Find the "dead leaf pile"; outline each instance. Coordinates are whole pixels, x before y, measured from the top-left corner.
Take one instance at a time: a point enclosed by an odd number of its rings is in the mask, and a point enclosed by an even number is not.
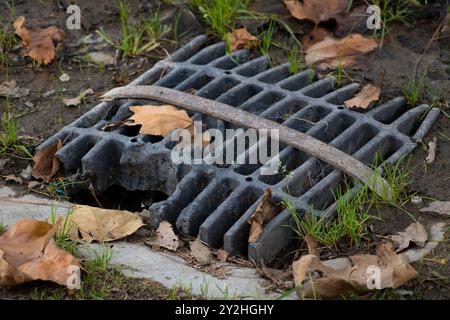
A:
[[[380,96],[381,90],[377,87],[371,84],[367,84],[369,85],[364,86],[361,90],[355,97],[344,102],[347,108],[356,108],[367,109],[373,102],[378,101]]]
[[[19,16],[14,22],[15,33],[21,37],[25,46],[28,50],[27,55],[41,65],[46,65],[53,61],[55,57],[55,49],[54,42],[62,41],[65,35],[64,31],[54,26],[43,29],[38,28],[36,29],[29,29],[25,27],[25,17]]]
[[[312,21],[315,25],[311,33],[303,38],[303,46],[306,50],[305,60],[308,65],[317,65],[320,70],[330,69],[334,69],[340,66],[344,68],[353,66],[357,63],[356,58],[361,55],[366,54],[374,50],[378,45],[376,40],[364,37],[358,33],[348,34],[352,29],[354,33],[354,25],[362,25],[367,18],[364,5],[355,8],[349,13],[351,1],[347,0],[283,0],[286,6],[291,15],[297,19]],[[331,31],[324,27],[324,23],[334,19],[336,27]],[[333,33],[345,37],[341,39],[334,38]]]
[[[407,257],[402,254],[398,255],[395,253],[391,242],[382,242],[377,245],[376,255],[363,254],[349,257],[351,264],[340,269],[336,269],[328,266],[321,261],[318,256],[311,254],[305,255],[292,264],[294,276],[294,280],[299,296],[307,298],[314,298],[319,297],[323,299],[330,299],[339,298],[351,293],[361,293],[369,291],[371,289],[396,288],[413,279],[417,276],[417,271],[410,265]]]
[[[411,223],[403,232],[399,232],[395,235],[388,236],[387,238],[393,241],[397,246],[396,252],[399,252],[409,247],[411,242],[415,244],[420,247],[424,247],[426,243],[427,239],[427,233],[423,225],[419,223]]]
[[[176,251],[180,245],[179,237],[175,234],[171,224],[166,221],[161,221],[158,228],[155,232],[156,236],[155,240],[148,243],[151,246],[157,249],[161,248],[161,247],[172,251]]]
[[[227,33],[226,38],[229,45],[231,51],[235,51],[241,49],[246,49],[250,50],[255,48],[257,47],[259,43],[259,39],[251,34],[250,34],[246,28],[240,28],[242,29],[237,29],[232,31],[232,32]]]
[[[180,110],[170,105],[164,105],[160,106],[152,105],[146,105],[142,106],[130,106],[129,109],[135,114],[129,118],[129,122],[125,123],[125,124],[130,126],[141,125],[139,133],[160,136],[165,136],[176,129],[183,129],[187,128],[193,124],[193,120],[189,116],[184,110]]]
[[[62,148],[63,145],[60,139],[56,143],[52,144],[47,147],[36,152],[33,158],[34,164],[32,171],[32,176],[37,179],[41,179],[46,182],[50,181],[58,172],[60,168],[60,161],[55,155],[58,150]]]
[[[93,241],[104,242],[112,241],[120,239],[132,234],[144,225],[141,217],[129,211],[121,210],[104,209],[85,205],[76,205],[72,213],[68,215],[66,225],[69,238],[73,240],[82,240],[89,243]]]
[[[259,238],[263,231],[263,225],[270,221],[283,210],[283,206],[280,204],[276,204],[272,202],[272,188],[267,188],[258,206],[255,211],[247,221],[250,225],[250,230],[248,242],[251,243],[255,243]]]
[[[28,89],[20,88],[17,86],[17,82],[14,80],[9,80],[11,81],[6,81],[0,84],[0,96],[3,96],[9,98],[19,98],[28,95],[30,90]]]
[[[34,220],[20,220],[5,233],[0,238],[0,284],[7,286],[17,285],[36,280],[51,281],[65,286],[71,273],[67,271],[73,266],[80,268],[80,262],[73,256],[57,247],[53,239],[53,237],[58,227],[58,224],[54,226],[46,222]]]

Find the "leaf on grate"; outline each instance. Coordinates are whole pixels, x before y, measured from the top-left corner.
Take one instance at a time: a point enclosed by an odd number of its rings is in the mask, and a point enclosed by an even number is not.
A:
[[[338,40],[328,37],[313,45],[306,50],[305,60],[308,65],[318,64],[318,68],[322,69],[342,67],[343,68],[355,65],[357,62],[356,58],[361,55],[366,54],[376,49],[378,45],[376,39],[366,38],[359,34],[352,34],[344,38]]]
[[[43,29],[26,29],[25,24],[26,18],[20,15],[14,22],[15,33],[21,37],[25,46],[28,50],[28,56],[29,56],[38,63],[42,65],[46,65],[53,61],[55,57],[55,50],[54,41],[62,41],[65,35],[64,31],[54,26]]]
[[[387,238],[393,241],[397,246],[396,252],[399,252],[409,247],[411,242],[415,243],[417,246],[422,247],[424,246],[427,240],[427,233],[423,225],[419,223],[411,223],[403,232],[399,232],[395,235],[388,236]]]
[[[0,284],[7,286],[17,285],[36,280],[51,281],[61,285],[67,285],[71,273],[68,273],[69,267],[80,267],[79,261],[72,255],[57,247],[53,239],[53,237],[61,221],[61,220],[54,226],[46,222],[34,220],[20,220],[5,233],[0,238]]]
[[[333,18],[336,20],[338,16],[344,13],[349,6],[349,0],[305,0],[301,1],[297,0],[284,0],[285,5],[292,16],[300,20],[308,20],[312,21],[316,24],[319,24],[321,22],[325,22]]]
[[[231,32],[227,33],[226,39],[231,51],[234,51],[242,49],[246,49],[250,50],[256,48],[259,43],[259,39],[248,32],[247,28],[242,28],[240,29],[236,29]]]
[[[76,205],[73,211],[68,217],[67,226],[70,239],[75,240],[79,240],[81,234],[81,239],[86,242],[90,243],[94,240],[100,242],[106,242],[120,239],[132,234],[144,225],[141,217],[129,211],[121,210],[104,209],[85,205]]]
[[[354,98],[347,100],[344,102],[347,108],[357,108],[366,109],[374,102],[379,100],[381,89],[371,84],[367,84],[369,85],[364,86],[361,91],[357,94],[356,94]]]
[[[148,243],[153,247],[160,248],[162,247],[172,251],[176,251],[180,245],[179,237],[174,233],[172,226],[169,222],[165,221],[161,221],[157,230],[156,231],[156,239]]]
[[[210,248],[206,245],[198,238],[195,239],[197,240],[190,242],[190,244],[191,256],[194,257],[197,262],[201,265],[206,265],[210,263],[211,261],[211,252]]]
[[[35,154],[33,158],[34,164],[32,171],[32,176],[37,179],[41,179],[46,182],[50,181],[58,172],[60,168],[60,161],[55,155],[58,150],[62,148],[63,144],[59,138],[56,143],[52,144],[45,148],[40,150]]]
[[[272,190],[270,187],[266,189],[261,201],[255,211],[252,215],[247,221],[250,225],[250,230],[248,242],[253,243],[257,241],[262,233],[264,224],[270,221],[279,213],[283,210],[283,206],[280,204],[276,204],[271,202],[272,194]]]
[[[382,242],[377,245],[376,255],[356,255],[349,257],[352,262],[348,265],[339,269],[335,269],[326,265],[316,256],[311,254],[303,256],[298,260],[293,263],[294,280],[299,296],[307,298],[315,298],[330,299],[339,298],[351,293],[361,293],[366,292],[372,289],[397,288],[416,277],[418,273],[409,263],[408,258],[402,254],[398,255],[395,253],[391,242]]]
[[[430,202],[429,206],[421,209],[418,211],[425,212],[434,212],[438,214],[443,215],[450,216],[450,201],[436,201],[431,203]]]
[[[141,125],[139,133],[159,136],[165,136],[176,129],[183,129],[187,128],[193,124],[193,120],[189,116],[184,110],[180,110],[170,105],[164,105],[160,106],[152,105],[146,105],[142,106],[130,106],[129,109],[135,114],[129,118],[130,122],[124,123],[130,126]]]

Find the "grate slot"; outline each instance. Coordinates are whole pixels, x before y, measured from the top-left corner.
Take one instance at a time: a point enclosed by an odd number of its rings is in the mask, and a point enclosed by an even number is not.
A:
[[[256,75],[267,69],[269,66],[269,59],[265,56],[263,56],[245,63],[238,67],[234,69],[234,72],[240,75],[247,77],[251,77]]]
[[[224,234],[229,230],[238,219],[244,214],[248,207],[252,206],[262,194],[261,190],[253,187],[244,187],[234,191],[232,195],[213,212],[205,221],[200,228],[199,234],[201,239],[211,246],[216,247],[222,246]]]
[[[187,207],[182,210],[176,222],[177,230],[182,234],[191,236],[195,236],[198,234],[200,226],[206,219],[222,202],[226,200],[236,186],[238,184],[230,179],[215,179],[207,186],[201,192]]]
[[[325,78],[307,86],[300,91],[305,95],[313,98],[317,98],[322,97],[329,93],[334,88],[336,81],[334,78]]]
[[[199,96],[214,100],[216,99],[233,88],[240,84],[240,82],[230,77],[226,77],[218,79],[217,79],[211,82],[196,93],[199,95]]]
[[[264,82],[264,83],[273,84],[277,83],[289,77],[289,64],[284,64],[268,70],[262,73],[257,79],[258,80]]]
[[[174,88],[182,82],[187,79],[195,73],[195,71],[191,69],[183,68],[182,68],[172,71],[161,79],[156,82],[155,85],[163,86],[169,88]]]
[[[203,49],[192,57],[192,58],[187,61],[195,65],[205,65],[221,57],[225,54],[226,47],[226,43],[218,43]]]
[[[248,100],[246,103],[241,106],[241,110],[242,109],[255,114],[259,114],[267,109],[274,104],[284,99],[286,95],[280,92],[272,91],[270,92],[265,92],[257,96],[253,99]]]
[[[307,70],[309,71],[305,71],[295,74],[279,83],[280,87],[284,89],[291,91],[297,91],[302,89],[309,85],[314,81],[316,76],[314,71],[312,70]]]
[[[397,98],[390,101],[379,107],[381,108],[374,109],[374,116],[373,114],[374,119],[384,124],[390,124],[395,120],[408,109],[408,107],[405,102],[404,98]]]
[[[239,107],[242,104],[247,100],[261,92],[264,89],[255,85],[242,84],[230,90],[225,94],[218,99],[217,100],[226,104],[231,105],[235,107]]]
[[[321,120],[325,118],[330,114],[331,110],[328,108],[321,106],[307,106],[295,114],[290,116],[283,124],[291,128],[302,132],[306,132],[318,124],[318,125],[322,124]],[[322,122],[326,125],[328,123]]]

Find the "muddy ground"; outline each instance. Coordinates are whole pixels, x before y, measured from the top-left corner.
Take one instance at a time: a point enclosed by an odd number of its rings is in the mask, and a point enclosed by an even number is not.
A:
[[[173,16],[180,16],[177,33],[170,32],[162,43],[164,50],[158,49],[144,55],[123,60],[118,59],[114,65],[98,65],[85,59],[87,50],[105,52],[115,57],[116,51],[105,43],[81,44],[82,39],[89,35],[96,37],[95,31],[101,27],[116,38],[121,33],[117,5],[112,1],[100,0],[96,1],[71,1],[81,6],[82,14],[82,30],[66,30],[66,39],[57,51],[57,58],[50,66],[38,67],[32,64],[29,58],[20,56],[21,49],[17,46],[7,52],[9,64],[1,69],[0,83],[6,80],[16,80],[19,86],[31,90],[28,96],[10,100],[0,98],[0,112],[13,111],[20,124],[19,134],[32,152],[39,143],[93,107],[102,93],[114,87],[128,83],[153,65],[157,61],[166,56],[165,51],[171,52],[198,34],[207,33],[214,37],[200,15],[182,1],[172,4],[168,1],[146,1],[130,0],[133,18],[139,21],[145,18],[149,11],[159,6],[163,23],[173,27]],[[446,201],[450,200],[450,133],[448,100],[450,102],[450,38],[446,37],[432,42],[427,51],[423,54],[433,34],[442,15],[442,3],[437,1],[412,14],[408,24],[399,23],[393,26],[384,40],[383,47],[364,57],[362,61],[362,68],[345,70],[345,82],[375,83],[383,86],[381,102],[402,95],[409,79],[413,76],[416,63],[420,58],[419,74],[426,70],[424,86],[419,99],[420,103],[434,103],[443,110],[430,131],[412,154],[410,161],[410,182],[406,191],[426,197],[425,204],[434,199]],[[450,274],[448,264],[449,254],[447,239],[430,256],[430,260],[414,264],[420,273],[420,277],[402,288],[409,292],[403,295],[391,292],[385,296],[377,296],[372,298],[415,298],[450,299],[448,280]],[[58,26],[64,29],[67,16],[65,9],[70,1],[21,1],[15,0],[16,15],[26,15],[28,27]],[[387,235],[401,231],[411,223],[410,217],[399,210],[380,206],[376,212],[383,220],[371,222],[372,232],[377,235]],[[311,29],[311,25],[301,23],[289,16],[284,6],[269,0],[250,1],[250,8],[261,12],[279,14],[284,22],[295,32],[298,39],[302,39]],[[271,55],[274,65],[288,61],[288,52],[295,42],[290,34],[280,24],[276,30]],[[32,161],[6,155],[0,158],[0,176],[19,175]],[[62,98],[74,97],[87,88],[92,88],[95,94],[77,107],[67,107],[63,105]],[[417,207],[407,204],[405,208],[427,226],[445,218],[429,213],[420,213]],[[437,138],[437,157],[433,164],[426,166],[427,144],[433,137]],[[267,27],[267,19],[242,22],[251,31],[260,31]],[[4,3],[0,1],[0,13],[3,17],[3,27],[9,28],[12,20]],[[13,185],[21,191],[26,193],[26,182],[22,185],[1,179],[0,186]],[[62,82],[59,78],[64,72],[70,76],[69,82]],[[434,262],[442,258],[448,262],[443,265]],[[81,201],[79,194],[71,200]]]

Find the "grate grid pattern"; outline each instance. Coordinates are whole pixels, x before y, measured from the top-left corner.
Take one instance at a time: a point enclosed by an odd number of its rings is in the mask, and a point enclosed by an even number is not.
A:
[[[248,244],[249,225],[246,221],[254,211],[265,189],[271,185],[275,200],[281,200],[287,192],[301,215],[310,212],[312,207],[320,210],[313,211],[320,216],[333,214],[333,192],[343,181],[342,172],[289,146],[281,145],[279,156],[289,175],[261,175],[261,165],[247,164],[221,165],[175,165],[170,160],[170,153],[175,143],[168,138],[141,135],[133,127],[121,127],[116,125],[130,116],[129,106],[146,104],[149,100],[103,102],[43,143],[40,149],[55,142],[58,138],[65,141],[65,146],[56,153],[68,174],[82,168],[83,172],[93,176],[97,188],[102,191],[115,184],[130,190],[158,190],[170,195],[168,199],[154,204],[149,208],[151,225],[156,227],[162,219],[174,223],[179,233],[194,236],[199,235],[202,240],[214,247],[222,247],[234,254],[247,255],[256,261],[268,261],[293,242],[293,232],[287,227],[290,223],[290,214],[286,209],[265,226],[263,234],[256,243]],[[306,133],[347,153],[369,165],[379,151],[387,163],[393,163],[412,150],[437,118],[439,110],[423,105],[409,109],[402,98],[396,98],[365,113],[360,113],[343,108],[343,102],[353,96],[358,88],[356,83],[335,90],[335,78],[317,79],[313,71],[304,71],[290,76],[288,63],[271,68],[267,57],[253,58],[246,49],[225,55],[225,43],[210,44],[206,36],[199,36],[165,60],[159,62],[152,68],[133,81],[131,85],[153,84],[188,92],[237,107]],[[190,113],[197,120],[202,120],[206,127],[224,130],[233,126],[218,119]],[[248,157],[257,151],[257,146],[253,145],[234,157]],[[355,192],[361,185],[357,183],[349,193]]]

